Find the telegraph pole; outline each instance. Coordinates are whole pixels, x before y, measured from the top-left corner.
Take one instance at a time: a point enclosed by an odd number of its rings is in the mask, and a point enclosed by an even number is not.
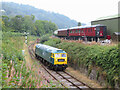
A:
[[[27,45],[27,37],[29,33],[25,32],[24,31],[25,38],[25,42]]]

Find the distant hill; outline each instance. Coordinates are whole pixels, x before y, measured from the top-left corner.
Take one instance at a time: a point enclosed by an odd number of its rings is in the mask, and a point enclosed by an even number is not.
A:
[[[36,8],[32,6],[20,4],[15,3],[11,2],[2,2],[2,9],[5,10],[5,14],[4,12],[3,15],[11,16],[20,15],[31,15],[31,14],[35,16],[37,18],[35,19],[41,20],[45,20],[55,22],[53,23],[57,24],[58,28],[63,28],[77,26],[77,22],[74,20],[72,20],[68,17],[61,14],[56,13],[47,11],[40,9]]]

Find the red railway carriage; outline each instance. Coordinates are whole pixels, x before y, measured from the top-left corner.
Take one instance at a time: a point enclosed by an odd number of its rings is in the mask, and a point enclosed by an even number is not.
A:
[[[70,39],[85,39],[86,37],[87,40],[91,40],[92,39],[97,41],[98,38],[106,38],[107,32],[106,34],[107,30],[106,32],[106,26],[100,25],[92,25],[90,26],[79,26],[66,29],[59,29],[58,32],[57,36],[60,37],[64,37]]]
[[[98,25],[93,25],[91,26],[86,26],[82,27],[84,26],[70,28],[69,31],[69,36],[81,36],[94,37],[103,37],[104,35],[105,33],[106,35],[106,26]]]
[[[60,37],[67,37],[68,35],[68,29],[59,29],[58,32],[57,36],[58,35]]]

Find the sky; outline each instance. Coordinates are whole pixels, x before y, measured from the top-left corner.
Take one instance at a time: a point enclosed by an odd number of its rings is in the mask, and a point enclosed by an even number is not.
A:
[[[120,0],[2,0],[2,2],[5,1],[9,2],[13,2],[21,4],[27,4],[35,7],[40,9],[44,9],[44,10],[57,13],[62,14],[69,17],[69,18],[78,21],[76,22],[88,23],[101,17],[113,15],[118,14],[118,3]]]

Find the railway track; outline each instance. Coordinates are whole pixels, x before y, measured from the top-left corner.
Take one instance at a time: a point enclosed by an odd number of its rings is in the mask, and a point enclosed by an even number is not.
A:
[[[47,73],[51,76],[63,86],[63,87],[68,88],[74,88],[80,90],[86,89],[93,90],[93,89],[84,83],[77,79],[69,73],[65,71],[57,71],[49,70],[48,67],[46,67],[41,61],[40,63],[41,65]],[[34,43],[29,46],[28,47],[29,52],[32,59],[36,59],[35,56],[35,51],[33,50],[34,44]],[[47,79],[48,84],[49,83],[51,82],[46,78],[44,77],[46,81]]]

